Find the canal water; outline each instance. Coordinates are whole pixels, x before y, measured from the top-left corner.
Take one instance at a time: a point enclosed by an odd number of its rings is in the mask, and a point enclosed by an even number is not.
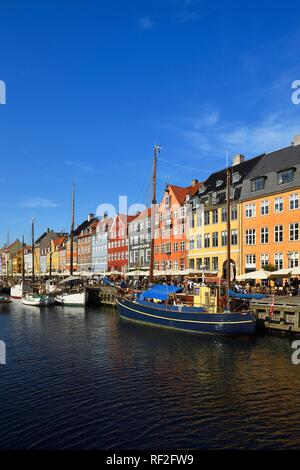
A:
[[[0,449],[7,449],[222,449],[231,448],[254,449],[290,449],[300,447],[300,367],[291,363],[291,339],[270,336],[247,339],[221,339],[165,331],[122,322],[114,309],[95,307],[86,309],[66,307],[50,307],[40,311],[36,308],[23,306],[19,300],[0,308],[0,339],[6,342],[7,364],[0,367]]]

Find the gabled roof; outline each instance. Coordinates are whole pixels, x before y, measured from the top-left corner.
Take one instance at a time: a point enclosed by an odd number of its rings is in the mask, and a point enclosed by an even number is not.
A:
[[[179,204],[182,205],[185,201],[187,196],[193,197],[196,193],[197,194],[200,188],[203,184],[202,182],[199,182],[187,187],[182,187],[174,185],[168,185],[166,189],[166,191],[171,190],[173,193]]]
[[[133,219],[128,223],[132,222],[135,222],[139,220],[146,219],[144,218],[149,218],[151,215],[151,208],[148,208],[138,214],[134,216],[133,215]]]
[[[85,230],[87,228],[95,222],[99,220],[96,218],[94,218],[90,220],[91,221],[86,220],[80,224],[77,228],[74,229],[73,234],[75,236],[76,236],[80,235],[81,231]]]
[[[66,239],[68,237],[64,236],[60,236],[62,237],[59,237],[53,240],[53,243],[54,247],[58,247],[57,246],[62,244]]]
[[[208,178],[204,183],[205,190],[201,192],[201,196],[205,195],[212,192],[218,192],[226,189],[227,185],[227,181],[226,177],[227,173],[227,169],[225,168],[211,174]],[[238,164],[231,167],[230,168],[232,174],[239,173],[240,177],[236,184],[240,185],[244,179],[255,166],[256,166],[263,156],[264,155],[260,155],[256,157],[242,162]]]
[[[264,154],[257,165],[250,171],[247,177],[252,179],[253,178],[265,175],[269,173],[284,170],[300,164],[300,145],[293,145],[268,153]]]

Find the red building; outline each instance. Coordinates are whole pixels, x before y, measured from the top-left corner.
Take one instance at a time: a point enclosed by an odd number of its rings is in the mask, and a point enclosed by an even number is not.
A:
[[[193,180],[191,186],[187,187],[181,187],[173,185],[167,185],[163,198],[155,215],[155,240],[154,263],[154,269],[162,271],[169,270],[173,270],[177,271],[187,269],[186,261],[187,257],[186,228],[186,212],[189,199],[197,193],[201,185],[197,180]]]
[[[109,234],[108,245],[108,271],[113,271],[126,272],[128,265],[128,223],[133,220],[136,216],[130,216],[123,214],[116,215],[110,228]]]

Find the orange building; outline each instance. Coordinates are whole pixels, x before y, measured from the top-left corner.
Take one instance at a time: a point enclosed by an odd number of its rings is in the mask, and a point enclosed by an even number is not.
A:
[[[300,223],[300,145],[296,145],[298,141],[296,137],[293,145],[271,153],[265,154],[244,181],[241,195],[242,213],[242,229],[243,233],[241,239],[242,265],[242,273],[262,269],[267,265],[272,266],[278,270],[296,267],[299,265],[300,241],[299,227]]]
[[[186,229],[186,215],[188,200],[197,193],[201,185],[197,180],[193,180],[191,186],[183,187],[172,185],[167,186],[162,200],[155,215],[155,240],[154,263],[154,269],[162,271],[169,270],[183,270],[187,268],[186,262],[187,258]]]

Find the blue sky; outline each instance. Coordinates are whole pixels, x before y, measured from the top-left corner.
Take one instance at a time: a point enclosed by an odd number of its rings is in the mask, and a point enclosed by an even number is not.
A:
[[[291,83],[300,77],[300,22],[297,2],[288,0],[284,2],[263,1],[243,2],[193,0],[85,1],[51,0],[2,0],[0,7],[0,38],[1,48],[0,79],[5,81],[7,89],[7,104],[0,106],[1,195],[0,204],[0,243],[5,242],[9,230],[11,240],[16,236],[29,238],[31,216],[35,214],[38,234],[47,227],[68,230],[70,225],[71,189],[73,180],[77,185],[77,224],[102,203],[117,204],[119,194],[128,194],[129,204],[146,203],[149,199],[151,166],[154,142],[162,145],[159,164],[159,192],[168,183],[188,185],[192,178],[205,179],[210,172],[225,166],[226,154],[243,153],[249,157],[290,144],[294,134],[300,133],[300,107],[291,103]]]

